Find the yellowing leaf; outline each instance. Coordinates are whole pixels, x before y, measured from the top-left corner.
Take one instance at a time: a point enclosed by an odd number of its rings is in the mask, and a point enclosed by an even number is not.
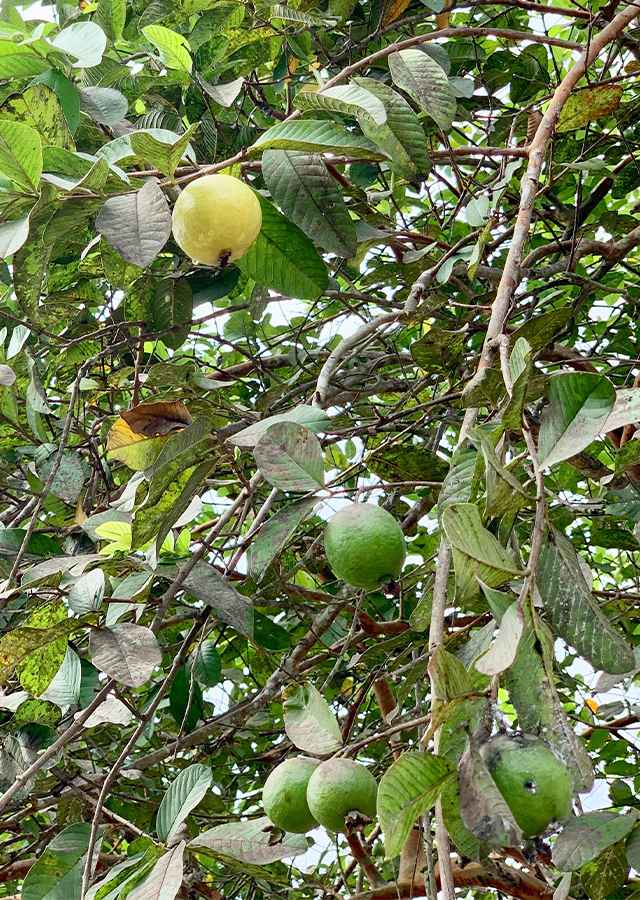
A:
[[[557,132],[563,132],[572,131],[581,128],[590,121],[597,119],[606,115],[619,105],[623,90],[622,85],[603,85],[580,91],[570,96],[562,110],[557,126]]]
[[[410,0],[393,0],[393,1],[383,21],[383,25],[387,26],[401,15],[409,5]]]
[[[134,471],[143,471],[156,459],[168,437],[174,433],[181,430],[193,420],[186,407],[182,401],[142,404],[120,414],[107,436],[107,447],[110,457],[118,459]]]

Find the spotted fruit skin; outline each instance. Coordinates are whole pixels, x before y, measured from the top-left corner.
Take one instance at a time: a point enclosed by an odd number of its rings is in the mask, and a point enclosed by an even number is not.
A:
[[[272,771],[264,784],[262,797],[264,810],[271,822],[286,832],[305,833],[319,824],[311,813],[307,801],[307,787],[310,778],[320,761],[302,757],[287,759]]]
[[[223,267],[245,255],[254,243],[260,231],[262,220],[260,202],[253,190],[240,180],[229,175],[216,174],[201,177],[188,184],[181,192],[174,205],[172,229],[174,238],[183,251],[196,263],[217,267]]]
[[[310,811],[317,821],[327,829],[334,832],[346,832],[345,815],[356,810],[369,818],[374,818],[376,814],[377,794],[377,783],[370,771],[361,764],[349,759],[335,758],[321,763],[312,774],[307,789],[307,799]]]
[[[404,536],[398,522],[388,511],[374,504],[360,503],[343,507],[330,520],[325,530],[324,543],[327,559],[333,571],[340,579],[357,588],[373,590],[379,587],[381,583],[399,579],[406,555],[406,546]]]
[[[525,838],[541,835],[566,822],[571,812],[572,784],[568,770],[556,756],[547,742],[536,736],[522,733],[496,735],[483,745],[481,752],[495,783],[508,805]]]

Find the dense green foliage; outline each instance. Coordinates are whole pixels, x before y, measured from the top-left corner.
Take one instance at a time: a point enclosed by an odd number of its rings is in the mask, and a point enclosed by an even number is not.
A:
[[[437,854],[446,895],[547,897],[565,872],[561,897],[631,897],[630,866],[640,870],[637,725],[640,480],[639,267],[640,29],[624,3],[522,0],[294,0],[276,5],[260,0],[82,0],[24,11],[4,1],[0,9],[0,680],[0,895],[32,900],[209,898],[434,897]],[[552,847],[526,847],[531,872],[521,870],[520,834],[477,749],[497,726],[543,735],[570,771],[575,798],[597,785],[584,813],[571,820]],[[321,829],[302,836],[273,830],[261,807],[261,788],[274,766],[301,751],[313,757],[356,756],[379,781],[377,822],[356,818],[335,844]],[[246,181],[260,200],[263,228],[246,256],[217,270],[192,264],[171,238],[171,211],[182,186],[200,175],[222,171]],[[402,576],[389,590],[358,591],[335,579],[323,552],[324,523],[346,501],[381,503],[401,525],[408,546]]]

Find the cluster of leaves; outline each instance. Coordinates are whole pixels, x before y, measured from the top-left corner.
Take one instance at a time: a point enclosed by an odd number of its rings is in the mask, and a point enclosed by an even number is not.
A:
[[[556,840],[552,857],[562,896],[630,896],[629,868],[640,868],[640,831],[635,825],[638,757],[627,731],[640,717],[633,690],[599,706],[585,694],[631,685],[640,665],[637,618],[640,499],[638,301],[638,39],[631,26],[618,34],[565,102],[546,158],[517,288],[492,363],[475,372],[516,223],[525,149],[550,98],[584,46],[611,21],[618,3],[539,2],[444,2],[440,0],[152,0],[83,0],[42,7],[38,18],[6,2],[0,10],[0,590],[0,894],[40,898],[306,897],[355,889],[358,875],[343,863],[344,845],[316,848],[313,872],[282,863],[308,849],[306,836],[273,834],[260,809],[260,787],[271,768],[292,752],[359,754],[380,780],[379,821],[385,837],[369,847],[382,880],[393,881],[404,842],[440,796],[446,827],[460,856],[481,862],[495,845],[508,848],[519,836],[477,753],[475,742],[495,717],[548,739],[569,768],[576,793],[607,784],[612,810],[579,815]],[[192,264],[171,239],[171,207],[181,186],[200,174],[224,170],[246,180],[261,198],[263,229],[247,256],[219,272]],[[410,551],[398,592],[357,594],[335,580],[322,553],[322,525],[339,503],[364,497],[384,504],[402,524]],[[443,644],[427,653],[438,550],[442,537],[452,556]],[[506,890],[493,865],[477,883]],[[528,887],[544,896],[544,871]]]

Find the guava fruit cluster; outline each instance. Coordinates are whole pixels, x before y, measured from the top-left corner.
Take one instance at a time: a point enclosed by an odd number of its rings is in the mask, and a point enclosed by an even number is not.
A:
[[[357,503],[341,508],[329,521],[324,534],[325,553],[330,566],[338,578],[357,588],[373,590],[388,582],[397,580],[400,576],[406,555],[406,546],[403,533],[396,519],[382,507],[367,503]]]
[[[556,756],[547,742],[534,735],[522,733],[497,734],[481,747],[481,754],[495,783],[510,809],[525,838],[544,835],[568,820],[571,812],[572,786],[571,778],[566,767]]]
[[[262,796],[265,813],[274,825],[287,832],[304,833],[320,824],[330,831],[342,832],[346,830],[345,817],[356,810],[371,819],[376,815],[377,785],[375,778],[365,766],[350,759],[334,758],[323,762],[305,757],[298,757],[284,761],[272,771],[265,782]]]
[[[222,268],[245,255],[254,243],[261,229],[262,217],[260,202],[251,188],[239,179],[228,175],[215,174],[200,177],[188,184],[179,195],[174,206],[172,218],[172,231],[177,244],[195,263]]]

